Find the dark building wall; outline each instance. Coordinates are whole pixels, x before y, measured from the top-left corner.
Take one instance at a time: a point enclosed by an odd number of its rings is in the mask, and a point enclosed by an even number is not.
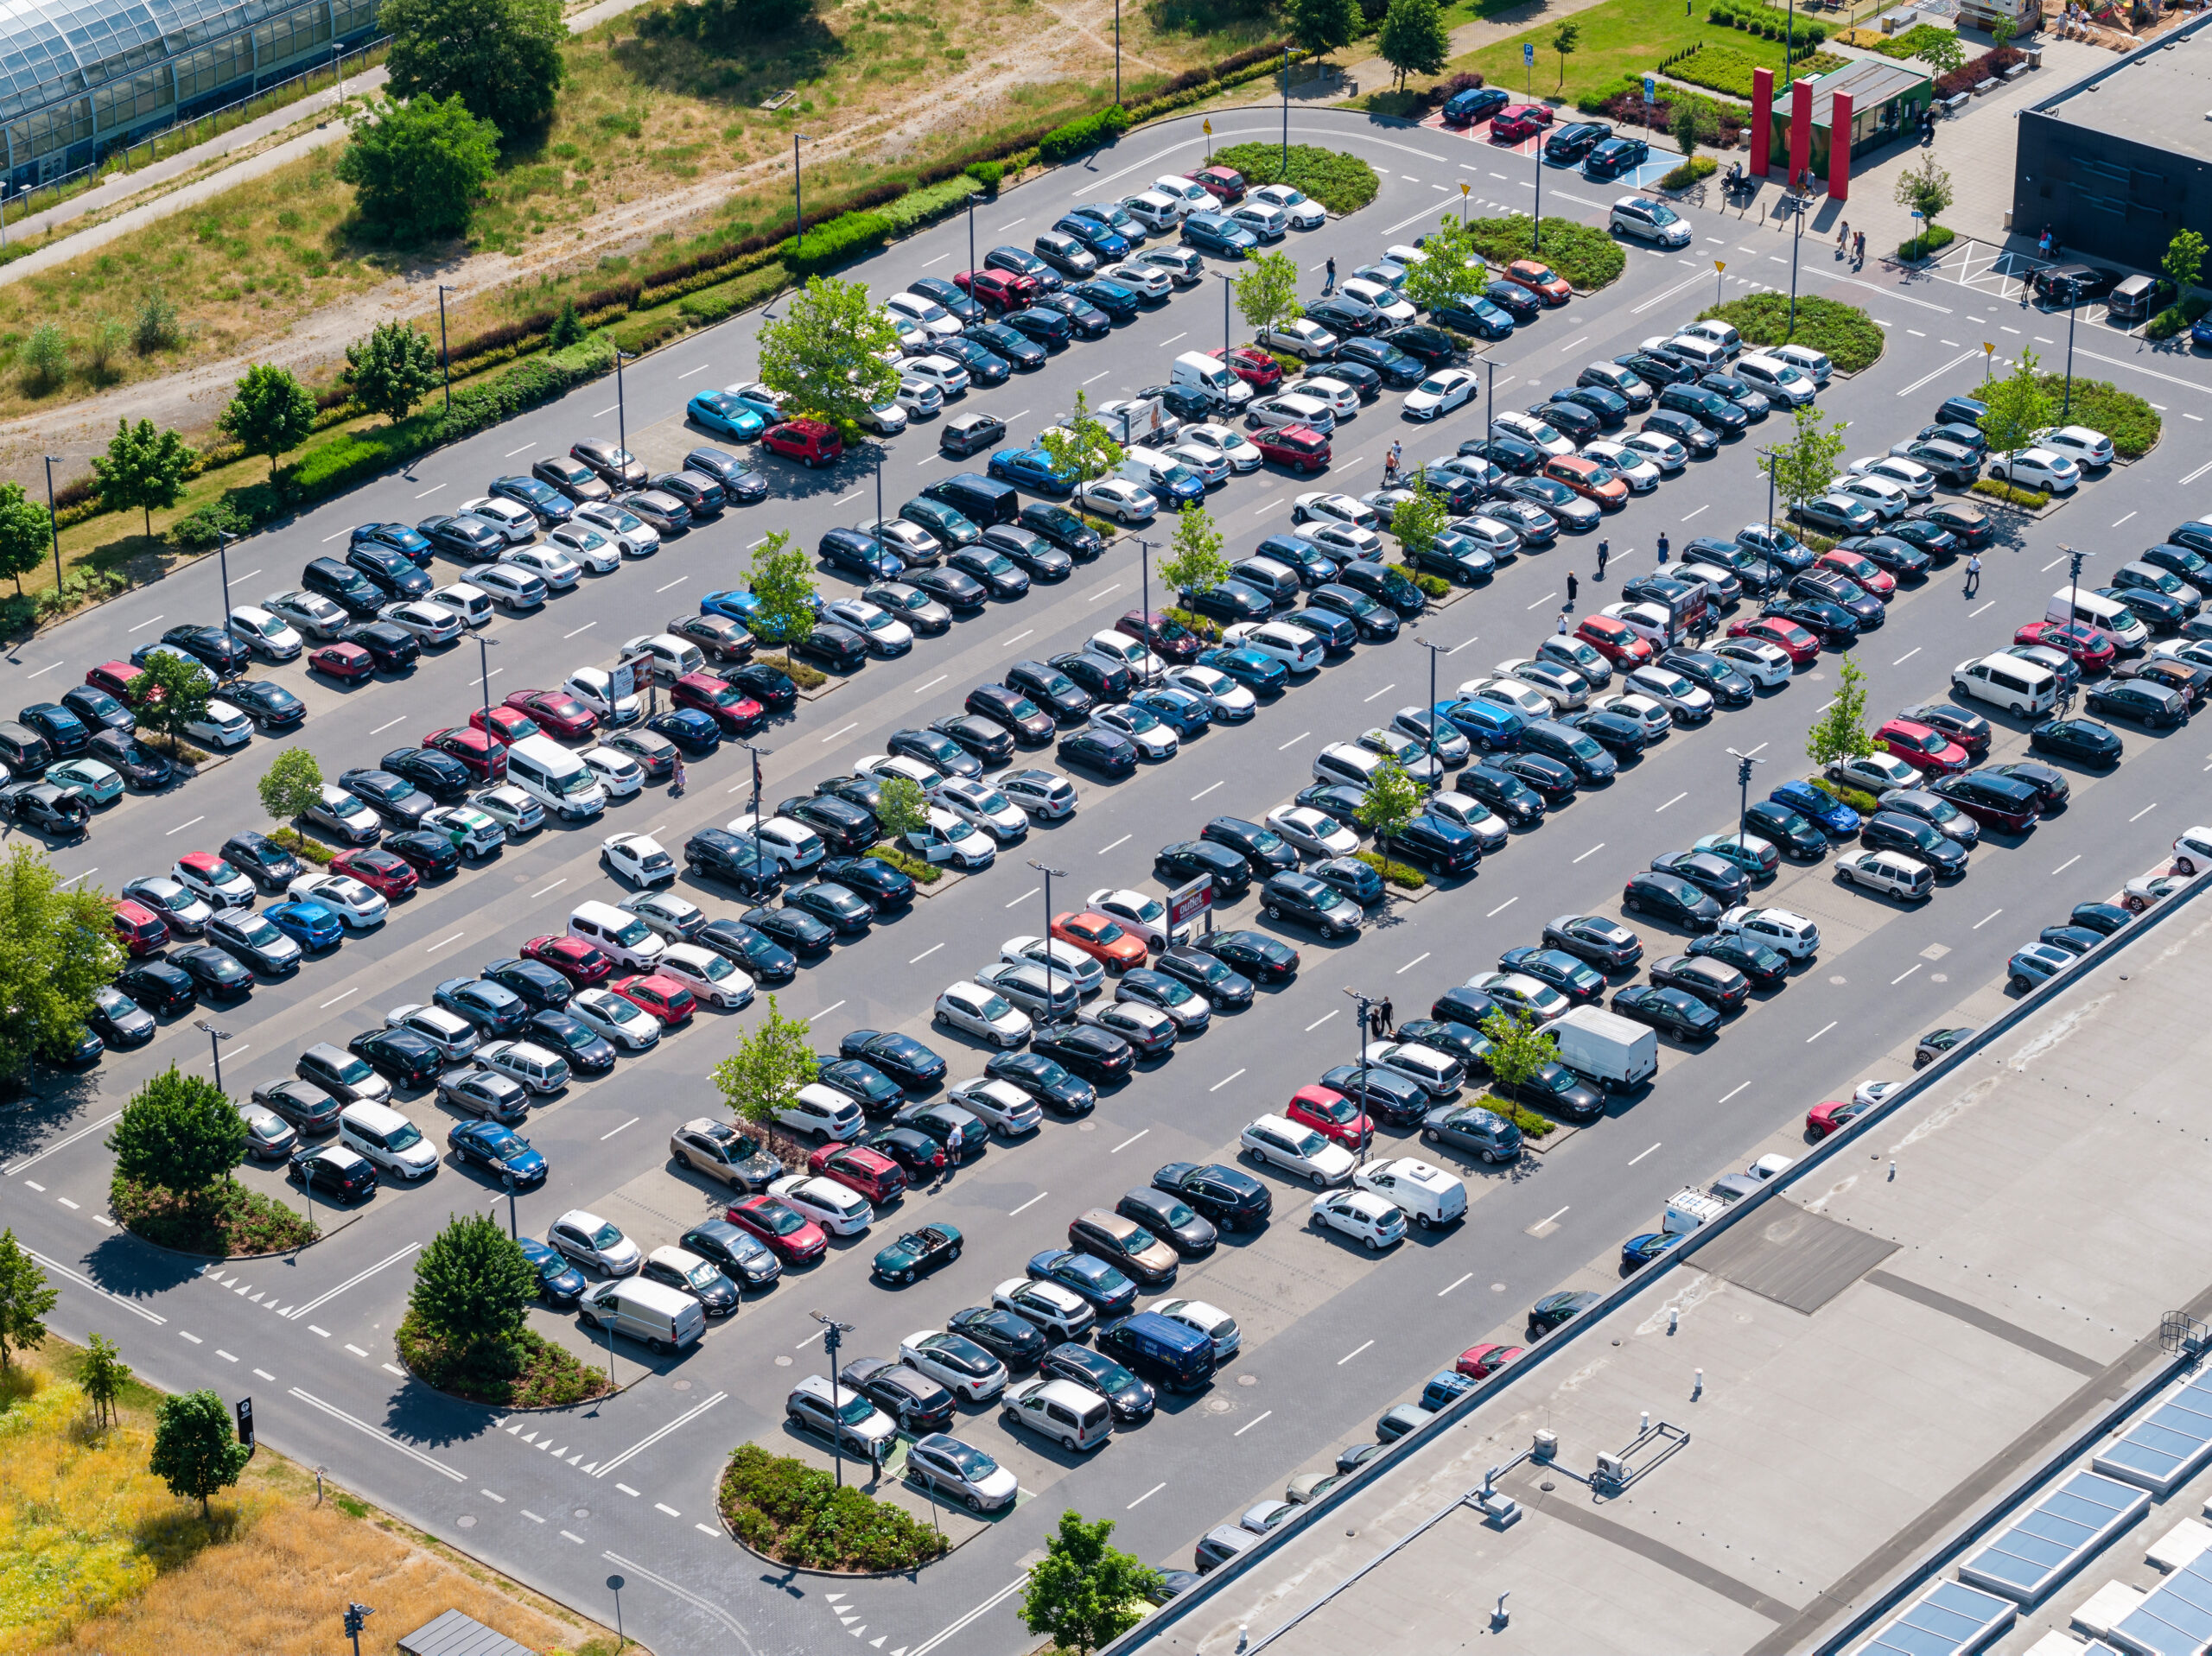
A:
[[[2065,257],[2096,260],[2155,272],[2174,233],[2187,226],[2212,236],[2212,164],[2096,130],[2050,112],[2024,110],[2018,118],[2012,226],[2016,234],[2036,238],[2047,225],[2053,229]],[[2061,110],[2080,106],[2078,98],[2060,106]]]

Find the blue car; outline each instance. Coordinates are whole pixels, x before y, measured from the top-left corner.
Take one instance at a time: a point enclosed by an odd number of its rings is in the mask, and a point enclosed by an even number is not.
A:
[[[2055,944],[2041,942],[2024,947],[2012,956],[2007,968],[2008,987],[2024,994],[2073,965],[2079,957],[2071,951]]]
[[[1283,689],[1287,681],[1287,669],[1278,660],[1245,647],[1217,647],[1201,653],[1199,663],[1214,669],[1257,695],[1274,695]]]
[[[1161,686],[1139,692],[1130,698],[1130,706],[1147,709],[1183,739],[1205,728],[1213,720],[1211,702],[1190,691],[1174,686]]]
[[[519,1239],[518,1246],[540,1276],[540,1292],[549,1300],[560,1306],[573,1304],[588,1286],[585,1278],[559,1253],[543,1243],[531,1238]]]
[[[419,568],[427,567],[433,558],[434,549],[427,537],[412,526],[399,523],[376,523],[356,527],[351,532],[349,546],[370,545],[400,552],[410,559]]]
[[[448,1145],[462,1165],[475,1164],[501,1180],[511,1174],[518,1185],[535,1184],[545,1177],[549,1168],[544,1156],[509,1127],[487,1119],[459,1122],[448,1133]]]
[[[1631,1237],[1622,1246],[1620,1263],[1623,1272],[1632,1272],[1649,1264],[1681,1240],[1681,1235],[1663,1233],[1646,1233]]]
[[[1048,1249],[1031,1258],[1027,1267],[1028,1276],[1067,1288],[1093,1306],[1103,1317],[1121,1317],[1134,1310],[1137,1293],[1136,1285],[1114,1266],[1093,1256],[1065,1249]]]
[[[1056,223],[1052,229],[1079,240],[1103,263],[1124,257],[1130,251],[1130,242],[1109,225],[1082,213],[1070,213]]]
[[[327,906],[315,901],[287,901],[262,910],[263,916],[283,934],[296,941],[304,950],[314,951],[334,946],[340,941],[344,928],[340,917]]]
[[[712,717],[697,708],[685,707],[666,711],[649,720],[646,727],[695,757],[713,753],[721,746],[721,732]]]
[[[700,599],[699,608],[702,614],[719,615],[750,626],[760,608],[759,599],[749,591],[743,589],[727,589],[709,592]]]
[[[2212,349],[2212,312],[2192,324],[2190,333],[2192,345]]]
[[[760,409],[724,390],[708,390],[692,397],[686,406],[687,419],[717,435],[740,441],[750,441],[758,438],[767,424]]]
[[[1168,467],[1145,487],[1156,497],[1165,496],[1171,509],[1179,509],[1183,505],[1203,501],[1206,493],[1206,486],[1203,479],[1187,467],[1177,463]]]
[[[1770,802],[1794,809],[1811,821],[1833,838],[1846,838],[1858,834],[1863,823],[1859,814],[1832,796],[1802,780],[1794,780],[1776,788],[1769,796]]]
[[[1259,247],[1258,240],[1251,232],[1221,213],[1202,212],[1191,214],[1181,224],[1181,238],[1185,244],[1228,260],[1242,260]]]
[[[1419,1400],[1421,1408],[1433,1412],[1445,1408],[1459,1397],[1473,1389],[1479,1384],[1475,1379],[1455,1369],[1446,1369],[1433,1375],[1427,1383]]]
[[[1519,714],[1496,702],[1473,699],[1441,701],[1432,710],[1475,745],[1493,752],[1516,749],[1526,725]]]
[[[1444,106],[1441,117],[1446,125],[1465,126],[1487,118],[1511,100],[1509,93],[1503,87],[1486,86],[1464,90],[1449,99]]]
[[[1486,299],[1471,295],[1459,295],[1431,308],[1430,319],[1433,324],[1494,341],[1506,339],[1513,333],[1516,324],[1511,315]]]
[[[1063,498],[1071,493],[1077,481],[1074,473],[1060,466],[1046,450],[1039,447],[1010,450],[994,452],[987,466],[988,476],[1038,493]]]

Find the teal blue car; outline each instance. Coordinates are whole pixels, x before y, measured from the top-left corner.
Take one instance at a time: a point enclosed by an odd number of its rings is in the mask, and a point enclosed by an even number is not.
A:
[[[963,1240],[961,1233],[952,1226],[939,1222],[926,1225],[903,1235],[874,1255],[874,1272],[883,1280],[910,1285],[920,1275],[930,1273],[958,1258]]]
[[[758,409],[724,390],[706,390],[692,397],[687,405],[688,420],[717,435],[738,441],[756,440],[765,428],[766,422]]]
[[[66,760],[48,767],[44,779],[83,797],[90,806],[105,805],[119,796],[124,789],[120,772],[99,761],[81,757]]]

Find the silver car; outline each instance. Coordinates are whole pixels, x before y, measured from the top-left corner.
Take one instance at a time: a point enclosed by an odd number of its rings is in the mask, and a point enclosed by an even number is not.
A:
[[[961,1082],[949,1091],[949,1098],[1007,1137],[1016,1138],[1037,1131],[1042,1121],[1041,1106],[1010,1082],[993,1078],[981,1077]]]
[[[474,1025],[440,1006],[410,1002],[390,1010],[384,1021],[387,1029],[409,1031],[432,1044],[448,1064],[462,1063],[476,1051],[481,1038]]]
[[[1032,959],[1015,962],[1002,961],[986,966],[975,973],[976,982],[999,994],[1033,1018],[1049,1021],[1072,1015],[1082,999],[1082,987],[1057,962],[1049,981],[1044,964]]]

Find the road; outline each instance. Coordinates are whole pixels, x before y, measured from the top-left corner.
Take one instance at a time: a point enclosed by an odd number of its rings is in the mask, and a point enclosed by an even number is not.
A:
[[[1354,943],[1297,937],[1302,974],[1104,1100],[1095,1116],[988,1154],[834,1253],[862,1254],[918,1216],[949,1218],[972,1239],[960,1266],[891,1298],[849,1257],[779,1284],[681,1362],[615,1358],[627,1390],[596,1407],[501,1418],[408,1382],[392,1358],[414,1252],[446,1218],[499,1197],[452,1166],[421,1190],[383,1190],[346,1228],[297,1257],[200,1269],[104,1228],[104,1122],[155,1069],[207,1062],[189,1021],[47,1095],[0,1140],[11,1221],[63,1287],[57,1330],[107,1333],[154,1384],[255,1393],[261,1432],[393,1512],[561,1600],[604,1617],[609,1572],[626,1577],[624,1619],[658,1652],[798,1646],[836,1625],[890,1653],[1022,1648],[1012,1587],[1063,1506],[1119,1520],[1118,1544],[1173,1567],[1198,1534],[1328,1458],[1455,1354],[1651,1216],[1666,1192],[1710,1175],[1992,976],[2033,930],[2139,871],[2182,826],[2208,758],[2192,733],[2126,737],[2128,761],[2017,845],[1985,841],[1966,878],[1913,913],[1789,872],[1762,897],[1815,913],[1829,941],[1820,959],[1696,1056],[1668,1046],[1658,1084],[1608,1120],[1505,1172],[1471,1172],[1469,1221],[1377,1261],[1304,1234],[1287,1185],[1272,1228],[1186,1275],[1180,1291],[1223,1303],[1245,1328],[1245,1349],[1220,1382],[1078,1465],[978,1418],[960,1429],[1020,1474],[1025,1502],[915,1581],[835,1582],[754,1565],[715,1524],[715,1469],[739,1441],[787,1445],[779,1399],[814,1365],[812,1310],[857,1324],[846,1354],[880,1353],[966,1304],[1166,1160],[1228,1158],[1243,1123],[1355,1051],[1345,986],[1392,996],[1404,1017],[1566,910],[1607,909],[1649,857],[1733,824],[1735,746],[1786,777],[1836,673],[1833,653],[1749,708],[1675,736],[1450,888],[1396,908]],[[923,1030],[934,993],[1045,918],[1029,856],[1074,872],[1056,897],[1148,880],[1150,850],[1221,812],[1258,817],[1303,784],[1313,752],[1426,697],[1425,656],[1405,638],[1327,668],[1262,714],[1116,787],[1079,781],[1079,814],[804,974],[779,999],[830,1038],[853,1026]],[[613,892],[595,845],[618,827],[683,836],[741,810],[741,771],[727,757],[701,763],[682,801],[652,794],[613,811],[605,828],[550,829],[399,907],[384,929],[225,1013],[226,1080],[240,1089],[539,930],[557,930],[573,900]],[[2100,328],[2082,334],[2098,371],[2168,405],[2166,441],[1986,554],[1983,593],[1966,602],[1954,574],[1902,593],[1859,652],[1877,714],[1942,693],[1948,666],[2040,615],[2061,541],[2119,559],[2208,506],[2198,482],[2212,374]],[[1126,539],[1073,576],[857,675],[766,736],[770,800],[835,774],[1020,657],[1071,648],[1134,603],[1140,559]],[[274,590],[354,522],[419,517],[575,438],[624,428],[649,462],[691,446],[675,422],[692,390],[752,377],[749,316],[637,365],[638,409],[593,386],[235,549],[235,601]],[[828,524],[874,516],[874,469],[855,459],[832,474],[777,473],[772,499],[524,619],[493,624],[495,694],[559,678],[739,578],[749,542],[779,526],[809,545]],[[542,1109],[526,1131],[555,1168],[518,1217],[538,1234],[570,1205],[688,1223],[705,1198],[665,1167],[665,1132],[715,1105],[705,1075],[737,1036],[712,1016]],[[1808,242],[1802,288],[1868,304],[1892,341],[1880,364],[1822,394],[1866,453],[1918,428],[1943,395],[1972,389],[1983,338],[2032,344],[2065,322],[2002,302],[1997,280],[1848,276]],[[1696,258],[1631,251],[1625,279],[1493,347],[1507,407],[1694,314],[1716,279],[1704,254],[1786,284],[1778,234],[1695,208]],[[1292,136],[1352,147],[1389,169],[1375,206],[1294,242],[1301,263],[1351,268],[1440,207],[1462,176],[1510,204],[1516,164],[1453,135],[1301,112]],[[111,888],[261,820],[251,789],[269,756],[261,742],[168,796],[118,805],[56,863]],[[303,741],[331,774],[466,714],[477,699],[475,650],[463,648],[346,695],[280,672],[310,703]],[[1155,381],[1175,350],[1211,339],[1212,295],[1200,290],[969,403],[1032,434],[1086,384],[1094,400]],[[1593,607],[1592,548],[1569,536],[1408,630],[1452,649],[1440,688],[1523,653],[1548,629],[1571,566]],[[16,705],[56,691],[167,625],[220,613],[211,562],[42,636],[6,667]],[[1650,568],[1655,536],[1728,531],[1766,515],[1754,435],[1611,521],[1614,576]],[[1034,234],[1060,206],[1197,164],[1204,139],[1193,123],[1168,124],[979,213],[979,245]],[[1335,486],[1371,488],[1392,436],[1420,460],[1479,431],[1480,407],[1409,429],[1388,394],[1338,436]],[[1233,552],[1287,524],[1294,480],[1264,473],[1231,483],[1211,504]],[[879,288],[965,263],[967,226],[956,222],[902,244],[856,273]],[[887,504],[950,467],[912,432],[883,457]],[[1595,219],[1599,195],[1555,174],[1545,206]],[[680,886],[719,914],[724,896]]]

